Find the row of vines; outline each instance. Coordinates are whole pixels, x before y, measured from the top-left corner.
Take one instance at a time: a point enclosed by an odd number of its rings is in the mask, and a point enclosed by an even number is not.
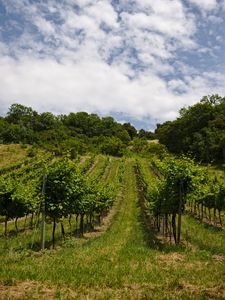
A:
[[[168,157],[162,161],[155,159],[150,160],[142,159],[137,159],[138,175],[142,191],[145,201],[145,205],[150,216],[151,224],[158,232],[162,232],[163,236],[168,237],[171,242],[172,238],[177,245],[181,240],[181,235],[182,223],[184,223],[186,234],[186,238],[188,241],[188,231],[187,216],[191,214],[196,217],[205,222],[209,222],[217,226],[223,226],[223,218],[225,207],[225,183],[210,175],[204,167],[195,164],[193,160],[186,157],[182,157],[178,159]],[[184,218],[185,222],[181,222]]]
[[[30,163],[22,165],[18,168],[14,168],[2,173],[0,180],[0,215],[4,223],[4,234],[7,239],[8,235],[8,221],[15,221],[15,229],[18,233],[18,220],[29,217],[31,230],[33,228],[34,232],[43,225],[43,220],[52,224],[52,243],[54,248],[55,242],[55,235],[56,225],[60,223],[62,237],[65,239],[65,232],[64,225],[66,221],[69,226],[69,236],[78,235],[82,236],[86,229],[93,230],[95,225],[100,223],[102,218],[109,210],[112,206],[118,192],[122,178],[123,166],[119,159],[113,159],[105,156],[91,157],[86,159],[81,163],[66,156],[57,160],[50,156],[48,156],[43,159],[30,161]],[[114,177],[109,179],[103,177],[113,165],[115,172]]]

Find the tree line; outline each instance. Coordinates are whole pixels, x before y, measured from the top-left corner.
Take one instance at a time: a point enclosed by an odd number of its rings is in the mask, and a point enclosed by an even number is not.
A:
[[[208,162],[225,160],[225,97],[221,97],[217,95],[204,96],[197,104],[180,109],[179,116],[175,121],[168,121],[162,124],[158,124],[155,133],[161,143],[165,145],[171,153],[180,154],[190,154],[198,160],[198,161],[208,163]]]
[[[67,150],[71,150],[73,154],[82,154],[86,152],[94,152],[118,156],[122,156],[126,152],[127,146],[132,140],[138,137],[143,139],[152,134],[144,130],[137,131],[135,127],[128,123],[121,124],[117,122],[111,117],[100,117],[96,114],[90,114],[86,112],[69,113],[68,115],[60,115],[56,116],[50,112],[39,113],[31,108],[20,104],[12,104],[9,109],[5,117],[0,117],[0,143],[20,143],[40,146],[52,151],[57,154],[61,154]]]

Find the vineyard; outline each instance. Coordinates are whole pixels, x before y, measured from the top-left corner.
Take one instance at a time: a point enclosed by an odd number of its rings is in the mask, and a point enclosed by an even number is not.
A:
[[[198,165],[191,159],[186,157],[176,158],[168,155],[163,158],[134,156],[120,158],[103,155],[90,155],[73,158],[67,153],[61,158],[44,151],[31,156],[29,148],[18,152],[19,159],[11,159],[1,166],[0,189],[0,299],[181,299],[225,299],[225,214],[225,182],[224,171]]]

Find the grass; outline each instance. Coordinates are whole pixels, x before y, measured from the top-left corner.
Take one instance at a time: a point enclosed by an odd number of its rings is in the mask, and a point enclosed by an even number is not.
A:
[[[22,162],[27,156],[27,150],[31,147],[29,146],[28,148],[24,148],[24,146],[17,144],[18,145],[13,144],[7,145],[2,145],[1,143],[0,148],[0,168],[4,168],[9,166],[15,163]]]
[[[101,155],[97,155],[95,159],[95,161],[92,167],[88,170],[87,175],[93,180],[97,180],[103,175],[108,164],[108,160],[109,158],[105,156]]]
[[[225,178],[225,168],[221,165],[211,165],[213,166],[208,166],[203,168],[207,168],[207,171],[209,175],[213,178],[215,178],[216,177],[219,182],[224,182]]]
[[[209,257],[213,255],[223,255],[225,260],[225,230],[220,228],[215,227],[215,226],[203,223],[200,221],[191,217],[188,217],[188,229],[189,241],[193,247],[205,252],[206,252]]]
[[[135,162],[131,159],[126,160],[123,185],[118,204],[118,211],[107,231],[99,237],[94,238],[85,236],[81,239],[67,240],[63,247],[59,247],[55,250],[48,250],[42,253],[24,250],[23,246],[23,234],[7,241],[0,239],[0,293],[4,299],[64,299],[225,299],[225,245],[224,231],[209,228],[189,218],[189,247],[160,244],[152,232],[147,231],[142,221],[138,198],[134,168]],[[116,163],[112,161],[112,166]],[[24,237],[26,241],[26,231]]]

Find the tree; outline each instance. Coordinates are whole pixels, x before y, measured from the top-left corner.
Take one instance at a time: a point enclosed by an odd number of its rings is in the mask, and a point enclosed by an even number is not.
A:
[[[36,116],[37,116],[37,112],[32,109],[31,107],[27,107],[23,105],[16,103],[11,105],[7,114],[6,120],[11,123],[27,125],[29,122],[32,123],[32,118]]]
[[[140,129],[138,133],[138,137],[141,138],[142,138],[146,137],[147,133],[148,132],[143,129]]]
[[[35,127],[35,128],[37,131],[41,131],[45,130],[54,129],[56,125],[59,121],[58,120],[52,113],[48,112],[43,112],[45,113],[40,114],[37,119],[37,123]]]
[[[155,133],[161,143],[165,144],[170,151],[176,153],[191,153],[197,159],[206,162],[217,161],[223,159],[223,152],[224,148],[222,135],[223,137],[225,130],[225,98],[220,97],[217,95],[210,95],[212,96],[203,97],[201,101],[192,106],[180,109],[180,116],[175,120],[160,125],[158,124]]]
[[[120,139],[113,136],[111,137],[105,137],[100,145],[100,150],[103,154],[117,156],[121,156],[123,155],[125,150],[125,146]]]
[[[145,152],[147,148],[148,144],[147,140],[142,138],[135,138],[132,143],[132,150],[135,152],[142,153],[140,152]]]
[[[164,147],[166,146],[159,143],[151,142],[147,144],[146,148],[146,152],[147,154],[151,154],[152,157],[154,155],[161,159],[165,158],[168,154],[168,151],[166,147]]]
[[[137,132],[136,128],[129,123],[125,123],[122,125],[123,127],[128,133],[131,139],[131,140],[135,138],[137,136]]]

